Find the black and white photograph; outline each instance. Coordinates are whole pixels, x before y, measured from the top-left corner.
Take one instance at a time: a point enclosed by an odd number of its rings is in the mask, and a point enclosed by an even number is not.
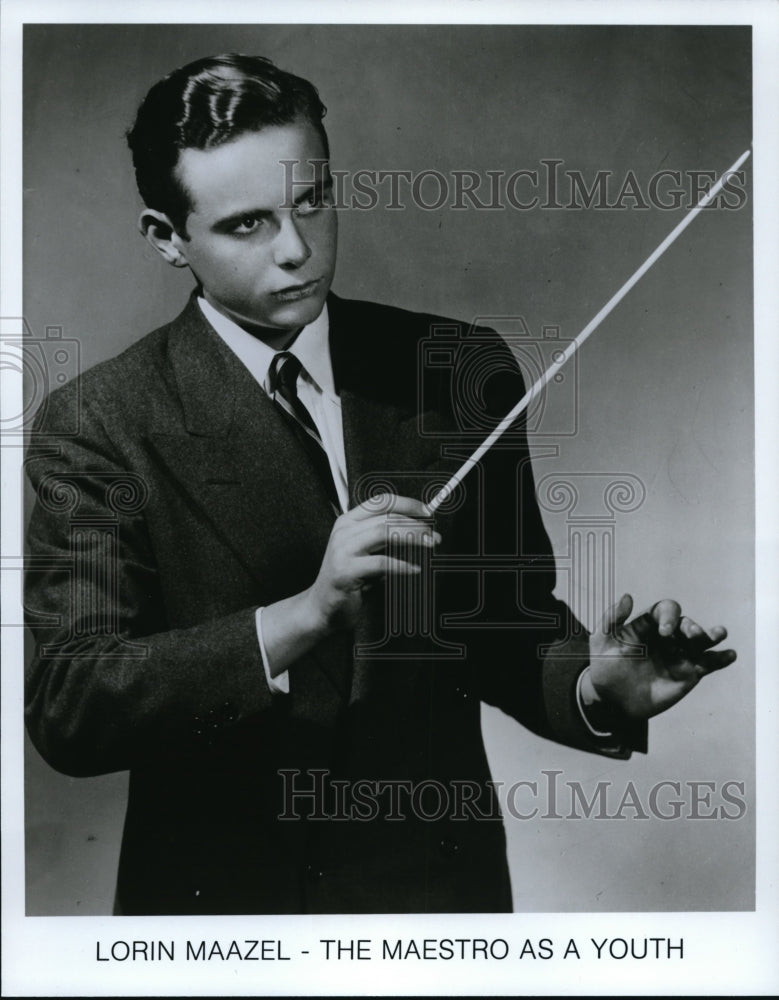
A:
[[[294,22],[290,11],[241,3],[216,23],[172,2],[152,16],[74,3],[68,17],[20,14],[3,39],[6,80],[14,62],[15,113],[6,89],[2,135],[20,138],[4,161],[3,439],[4,924],[7,995],[406,993],[772,993],[777,985],[774,773],[775,660],[764,638],[775,616],[776,519],[760,503],[775,448],[762,401],[775,358],[776,292],[758,248],[766,179],[777,138],[759,142],[765,41],[752,16],[716,17],[717,5],[636,5],[650,16],[630,24],[614,5],[583,5],[601,16],[558,18],[495,10],[398,24],[362,5]]]

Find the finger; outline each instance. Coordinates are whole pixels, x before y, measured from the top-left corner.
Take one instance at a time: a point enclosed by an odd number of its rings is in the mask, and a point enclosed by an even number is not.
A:
[[[685,649],[694,655],[703,651],[713,644],[712,639],[699,624],[687,616],[683,616],[680,620],[678,628],[673,638]]]
[[[683,616],[680,620],[678,628],[679,635],[691,642],[699,641],[705,634],[702,628],[695,622],[687,616]]]
[[[656,603],[652,608],[650,613],[657,625],[658,631],[661,636],[670,636],[675,632],[679,626],[681,614],[681,607],[675,600],[665,599]]]
[[[727,635],[727,630],[721,626],[715,626],[707,631],[695,622],[685,616],[681,619],[678,632],[683,637],[695,648],[704,650],[722,641]]]
[[[608,608],[603,616],[601,626],[601,632],[606,635],[613,633],[617,627],[623,625],[631,613],[633,606],[633,601],[631,595],[626,593],[615,603]]]
[[[388,551],[402,557],[408,557],[408,549],[417,549],[421,546],[431,549],[441,542],[441,535],[427,524],[409,519],[404,519],[405,523],[398,524],[395,515],[391,515],[385,527],[384,543]]]
[[[383,493],[370,498],[347,512],[345,516],[353,520],[361,520],[390,513],[394,513],[419,518],[430,517],[430,513],[425,504],[418,500],[389,493]]]
[[[700,649],[707,649],[711,646],[716,646],[718,642],[722,642],[722,640],[727,638],[728,630],[721,625],[716,625],[707,631],[701,628],[700,641]]]
[[[629,624],[629,628],[632,629],[638,639],[644,643],[650,643],[657,639],[656,631],[657,627],[651,612],[648,610],[633,619]]]
[[[419,575],[421,569],[418,565],[385,555],[368,555],[359,560],[357,579],[364,581],[390,576],[412,576]]]
[[[728,634],[727,629],[723,626],[718,625],[709,628],[706,632],[711,641],[711,645],[714,645],[724,640]]]
[[[703,654],[695,663],[701,671],[701,676],[727,667],[737,659],[737,654],[735,650],[731,649],[716,651],[710,650]]]
[[[410,518],[405,519],[401,525],[397,521],[394,514],[390,520],[383,518],[375,518],[359,524],[342,542],[343,548],[355,556],[365,555],[391,545],[396,547],[404,543],[431,546],[440,542],[441,536],[428,525]]]
[[[354,521],[347,526],[344,533],[346,537],[358,537],[363,531],[383,530],[387,533],[395,534],[402,537],[405,532],[424,533],[432,534],[436,532],[429,520],[423,520],[413,517],[395,513],[391,513]]]

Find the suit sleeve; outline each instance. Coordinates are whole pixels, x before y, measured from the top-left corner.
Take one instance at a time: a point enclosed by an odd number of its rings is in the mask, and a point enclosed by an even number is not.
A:
[[[25,676],[26,724],[35,747],[54,768],[72,775],[96,775],[152,761],[160,754],[206,743],[222,730],[260,713],[280,710],[265,681],[255,626],[255,608],[246,608],[190,628],[169,630],[142,501],[147,485],[117,461],[114,448],[90,406],[81,404],[79,435],[61,434],[73,396],[69,386],[50,396],[38,416],[25,467],[36,494],[29,525],[25,609],[36,647]]]
[[[478,680],[481,699],[500,708],[537,734],[576,748],[619,758],[628,758],[632,751],[646,751],[647,724],[614,716],[611,736],[598,738],[585,723],[576,696],[578,678],[589,663],[589,633],[565,603],[555,598],[556,572],[554,554],[539,510],[524,415],[481,460],[480,490],[469,493],[470,501],[481,504],[479,514],[487,567],[493,554],[508,560],[503,571],[484,570],[480,577],[478,601],[486,609],[491,620],[504,623],[496,627],[468,630],[466,642],[480,668]],[[490,417],[497,423],[523,396],[525,390],[521,373],[507,345],[496,335],[492,366],[499,367],[484,401]]]

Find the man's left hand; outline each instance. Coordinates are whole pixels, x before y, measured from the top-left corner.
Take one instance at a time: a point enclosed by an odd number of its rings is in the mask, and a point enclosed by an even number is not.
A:
[[[720,625],[706,630],[682,613],[680,605],[674,600],[661,600],[643,614],[628,622],[633,606],[632,598],[627,593],[605,613],[601,627],[590,636],[590,665],[583,675],[581,693],[587,716],[600,724],[614,708],[631,719],[645,719],[665,711],[692,690],[705,675],[727,666],[737,658],[733,649],[715,650],[711,648],[726,638],[727,630]]]

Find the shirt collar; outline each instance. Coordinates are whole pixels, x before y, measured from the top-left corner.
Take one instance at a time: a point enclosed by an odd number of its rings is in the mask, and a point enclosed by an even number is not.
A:
[[[237,356],[266,391],[268,387],[268,373],[275,351],[258,338],[253,336],[212,306],[204,297],[200,296],[197,301],[204,316],[224,342]],[[335,386],[329,347],[329,320],[326,304],[317,318],[301,330],[289,349],[301,362],[309,378],[328,396],[336,399]]]

